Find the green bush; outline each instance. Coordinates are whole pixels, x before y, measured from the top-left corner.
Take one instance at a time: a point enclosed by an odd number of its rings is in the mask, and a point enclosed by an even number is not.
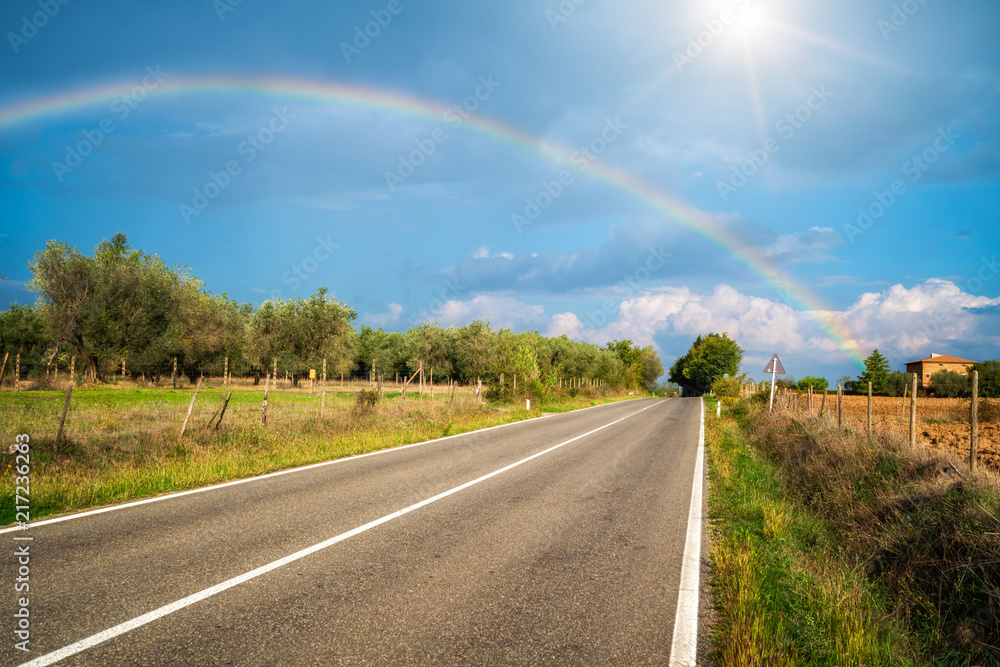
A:
[[[360,417],[366,417],[371,415],[374,411],[375,405],[380,401],[379,393],[375,390],[368,391],[363,390],[358,393],[353,411],[355,416]]]
[[[941,397],[958,397],[966,394],[971,390],[969,389],[970,379],[968,375],[948,370],[944,370],[934,373],[931,377],[931,385],[934,395]]]
[[[745,375],[733,375],[727,378],[721,378],[714,381],[711,386],[712,390],[716,397],[737,399],[740,397]]]

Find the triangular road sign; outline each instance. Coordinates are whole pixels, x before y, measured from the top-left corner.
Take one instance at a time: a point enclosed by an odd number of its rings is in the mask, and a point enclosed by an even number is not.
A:
[[[769,362],[763,371],[765,373],[774,373],[782,375],[786,374],[786,373],[776,353]]]

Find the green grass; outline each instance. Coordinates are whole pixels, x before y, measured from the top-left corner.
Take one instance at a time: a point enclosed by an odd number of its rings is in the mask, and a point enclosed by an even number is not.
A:
[[[539,416],[537,406],[529,413],[522,405],[478,404],[466,391],[457,391],[453,402],[441,389],[434,396],[407,393],[405,409],[400,398],[390,393],[370,411],[356,406],[356,392],[327,391],[324,418],[320,418],[320,393],[284,387],[270,390],[267,427],[261,424],[262,387],[236,386],[220,430],[205,428],[229,388],[202,386],[183,439],[179,435],[195,387],[186,385],[179,389],[98,386],[74,389],[63,441],[56,448],[55,437],[65,395],[64,391],[0,392],[0,525],[15,521],[15,457],[5,451],[20,433],[31,437],[31,520],[59,513],[207,485],[446,436]],[[586,407],[591,399],[564,402],[564,406]]]
[[[712,556],[720,617],[713,645],[720,664],[999,665],[1000,659],[1000,490],[993,475],[956,471],[933,451],[910,450],[903,437],[837,430],[830,421],[770,413],[738,405],[719,420],[708,418],[707,441],[712,484],[710,506],[715,534]]]
[[[888,621],[884,594],[864,580],[855,569],[838,562],[831,536],[822,521],[787,499],[782,472],[749,445],[736,422],[728,417],[718,421],[706,403],[707,420],[706,441],[711,483],[709,514],[713,525],[712,579],[719,616],[713,635],[714,658],[721,665],[912,665],[905,633],[894,622]]]

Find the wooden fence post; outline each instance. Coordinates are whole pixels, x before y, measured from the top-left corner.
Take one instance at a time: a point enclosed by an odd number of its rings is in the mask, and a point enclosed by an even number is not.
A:
[[[837,421],[838,429],[842,429],[842,388],[840,383],[838,383],[837,388]]]
[[[276,386],[277,387],[278,376],[277,375],[277,361],[275,356],[273,359],[273,365],[271,377],[275,380]]]
[[[870,437],[872,430],[872,382],[868,380],[868,394],[867,417],[867,432]]]
[[[457,382],[453,380],[450,381],[451,385],[451,393],[449,401],[449,404],[453,403],[454,399]]]
[[[823,398],[822,399],[820,409],[820,416],[824,415],[825,409],[825,405],[827,397],[828,392],[828,388],[824,388]]]
[[[177,359],[175,356],[173,359],[172,381],[172,385],[173,389],[177,389]]]
[[[71,357],[70,374],[70,379],[71,383],[75,381],[75,361],[76,357],[75,355]]]
[[[185,418],[179,438],[179,441],[183,436],[188,422],[191,415],[196,398],[200,389],[202,379],[199,377],[194,394],[192,397],[187,414]]]
[[[63,410],[55,442],[55,446],[57,453],[59,450],[59,443],[63,436],[63,432],[73,387],[73,383],[70,382],[66,393]]]
[[[321,410],[320,415],[322,419],[325,411],[326,383],[327,383],[327,361],[325,357],[323,361],[322,374],[321,399]]]
[[[430,395],[433,402],[434,399],[434,393],[433,372],[433,368],[431,368],[430,371]]]
[[[14,387],[15,391],[19,391],[20,387],[20,355],[19,352],[16,356],[15,366],[15,370]]]
[[[228,386],[229,382],[228,377],[229,379],[229,361],[228,356],[225,358],[224,371],[224,375],[223,379],[224,381],[224,386]]]
[[[266,426],[267,420],[268,401],[269,393],[269,389],[270,375],[266,373],[265,384],[264,397],[262,407],[262,425]]]
[[[6,367],[9,356],[9,352],[5,353],[5,354],[2,366],[0,366],[0,386],[2,386],[2,382]]]
[[[911,386],[910,408],[909,437],[910,447],[915,449],[916,443],[916,428],[917,406],[917,385],[918,377],[916,373],[911,374],[912,379]]]
[[[904,392],[902,401],[901,406],[901,418],[905,417],[906,409],[906,401],[908,389],[908,384],[904,384]]]
[[[979,380],[978,371],[973,371],[972,376],[972,386],[970,416],[970,455],[969,464],[970,470],[975,470],[978,457],[978,390]]]
[[[811,417],[813,413],[813,388],[811,385],[807,387],[807,393],[808,409]]]

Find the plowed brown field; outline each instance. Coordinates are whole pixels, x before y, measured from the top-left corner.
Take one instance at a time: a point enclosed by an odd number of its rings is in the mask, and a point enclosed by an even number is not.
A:
[[[917,397],[917,440],[930,448],[950,450],[958,460],[968,461],[970,445],[969,400]],[[899,397],[873,397],[873,419],[875,428],[908,433],[909,410],[910,400]],[[1000,424],[980,422],[979,427],[979,462],[1000,471]],[[845,420],[855,424],[861,422],[863,428],[867,412],[867,396],[843,396],[843,411]],[[836,394],[832,393],[827,396],[825,412],[829,415],[836,415]],[[822,394],[814,396],[814,412],[819,413],[822,398]],[[807,405],[805,396],[800,396],[798,404],[802,410]]]

